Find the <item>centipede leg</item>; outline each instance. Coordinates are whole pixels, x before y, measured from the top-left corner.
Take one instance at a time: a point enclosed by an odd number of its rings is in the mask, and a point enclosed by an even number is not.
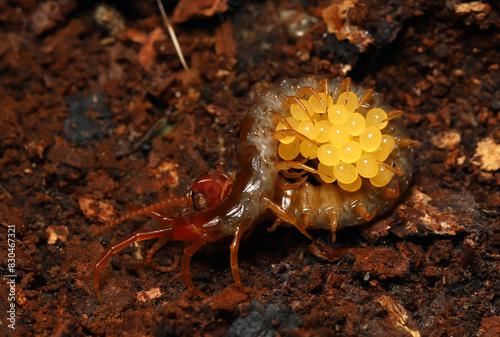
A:
[[[230,247],[230,261],[231,269],[234,280],[237,287],[244,291],[241,281],[238,269],[238,251],[241,238],[244,232],[241,228],[238,228],[233,239],[232,243]]]
[[[329,212],[330,224],[330,228],[332,240],[332,242],[335,242],[336,240],[336,233],[338,226],[338,216],[336,211],[332,210],[330,211]]]
[[[296,218],[286,210],[280,206],[280,205],[268,199],[269,198],[264,198],[267,204],[267,208],[271,210],[275,215],[284,221],[285,221],[293,225],[303,234],[307,237],[312,240],[312,237],[306,232],[304,227],[300,225],[300,224]]]
[[[346,99],[344,103],[344,105],[346,105],[348,101],[350,89],[351,87],[351,78],[345,78],[341,83],[338,90],[339,93],[345,92],[346,94]]]
[[[170,231],[170,227],[166,229],[148,230],[137,231],[130,236],[123,239],[118,242],[110,247],[101,258],[95,265],[94,270],[94,288],[97,294],[98,300],[100,300],[99,283],[99,272],[106,263],[111,257],[112,255],[117,253],[124,249],[134,242],[146,240],[158,237],[162,237],[166,235],[167,231]]]
[[[390,111],[387,113],[388,117],[383,120],[382,121],[382,122],[386,122],[400,117],[404,115],[404,112],[401,110],[396,109],[391,111]]]
[[[308,228],[311,224],[311,211],[305,210],[304,210],[302,218],[303,227],[304,229]]]
[[[358,203],[356,207],[357,210],[359,214],[362,218],[368,222],[374,218],[377,212],[377,208],[376,208],[370,213],[369,214],[364,204],[362,203]]]
[[[367,89],[361,97],[357,106],[356,109],[357,110],[362,106],[368,102],[372,96],[374,92],[372,89]]]
[[[302,140],[310,142],[318,147],[319,147],[319,145],[316,141],[312,140],[306,136],[295,130],[286,129],[283,129],[275,131],[274,135],[279,135],[282,137],[296,137]]]
[[[306,181],[308,177],[306,176],[304,177],[300,180],[296,182],[292,183],[289,182],[283,178],[279,176],[276,185],[284,191],[298,188]]]
[[[171,234],[167,234],[160,238],[159,239],[147,253],[146,260],[146,262],[153,266],[156,269],[163,272],[169,272],[173,270],[178,266],[179,260],[179,256],[177,255],[175,256],[174,261],[172,265],[167,267],[158,265],[155,261],[152,260],[153,255],[165,244],[173,239],[173,235]]]
[[[191,278],[190,269],[190,265],[191,259],[195,252],[198,250],[206,243],[205,240],[200,240],[195,242],[191,245],[184,249],[184,253],[181,262],[181,269],[180,271],[184,281],[188,289],[192,291],[197,295],[203,298],[208,298],[209,296],[197,289],[196,289],[194,284]]]
[[[394,181],[395,185],[394,189],[388,188],[390,187],[386,187],[383,189],[383,193],[388,197],[391,198],[395,198],[399,197],[399,186],[397,182],[398,181]]]
[[[397,143],[398,146],[403,147],[417,147],[421,146],[421,142],[415,140],[409,139],[399,139]]]
[[[285,178],[294,179],[301,178],[304,174],[308,173],[306,171],[294,172],[284,171],[280,171],[281,175]]]
[[[301,169],[311,173],[318,174],[320,174],[320,172],[313,168],[301,162],[297,161],[281,161],[277,163],[276,162],[275,167],[276,171],[283,171],[287,170],[291,168],[297,169]]]
[[[276,230],[282,222],[283,221],[279,218],[276,218],[276,219],[271,227],[267,229],[268,232],[272,232]]]
[[[327,108],[327,106],[319,94],[317,90],[310,86],[303,86],[305,87],[301,87],[296,93],[296,96],[291,96],[294,97],[299,97],[305,95],[310,95],[315,97],[316,99],[321,105],[324,111],[326,112]]]

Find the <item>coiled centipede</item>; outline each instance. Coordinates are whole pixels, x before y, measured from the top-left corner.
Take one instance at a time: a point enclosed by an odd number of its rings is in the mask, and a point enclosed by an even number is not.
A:
[[[333,237],[339,229],[364,223],[391,210],[409,185],[413,171],[412,165],[413,149],[420,142],[409,139],[401,121],[402,111],[393,109],[375,91],[352,84],[350,79],[330,79],[319,77],[306,77],[299,79],[288,79],[256,96],[242,124],[240,135],[237,172],[231,175],[219,174],[204,176],[195,181],[191,190],[184,196],[171,198],[136,210],[110,223],[108,227],[137,216],[146,214],[160,220],[161,227],[153,230],[141,230],[111,246],[96,264],[94,272],[94,287],[99,298],[99,272],[110,257],[134,242],[154,238],[160,238],[147,253],[146,261],[161,271],[173,270],[174,267],[161,267],[152,261],[152,256],[164,244],[173,240],[191,242],[182,255],[180,271],[187,288],[202,297],[208,297],[195,287],[189,270],[191,257],[204,244],[229,236],[233,236],[230,252],[230,265],[236,285],[242,288],[238,267],[237,253],[242,235],[270,214],[277,218],[271,229],[281,225],[293,226],[309,238],[307,230],[320,228],[330,230]],[[161,210],[173,206],[191,206],[192,215],[178,218],[169,217]]]

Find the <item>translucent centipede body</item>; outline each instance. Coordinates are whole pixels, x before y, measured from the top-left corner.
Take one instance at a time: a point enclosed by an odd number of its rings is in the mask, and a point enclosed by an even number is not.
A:
[[[309,238],[308,229],[325,228],[333,233],[344,227],[362,224],[392,209],[410,182],[413,171],[412,165],[413,149],[419,143],[409,139],[400,119],[402,112],[387,105],[377,93],[352,84],[350,79],[330,79],[318,77],[308,77],[299,79],[288,79],[256,96],[242,124],[238,152],[238,169],[231,175],[218,174],[203,177],[195,181],[191,190],[184,196],[171,198],[143,208],[139,208],[109,224],[108,228],[135,216],[146,214],[160,220],[160,229],[139,231],[111,246],[95,266],[94,287],[99,297],[99,271],[111,256],[134,242],[154,238],[160,238],[148,252],[146,260],[162,271],[172,269],[154,264],[150,258],[163,245],[172,240],[192,242],[185,250],[181,262],[180,272],[187,287],[203,298],[207,295],[195,288],[189,269],[191,256],[203,245],[228,236],[233,236],[230,252],[231,269],[236,285],[242,287],[238,269],[237,254],[242,235],[270,215],[275,217],[274,229],[279,225],[293,226]],[[171,206],[192,206],[192,215],[173,219],[161,210]]]

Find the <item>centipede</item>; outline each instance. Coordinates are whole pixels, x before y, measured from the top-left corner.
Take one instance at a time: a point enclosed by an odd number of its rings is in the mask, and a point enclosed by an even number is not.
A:
[[[100,301],[99,272],[112,256],[136,241],[159,238],[148,251],[145,260],[160,271],[173,271],[179,261],[170,266],[161,266],[151,258],[164,245],[172,241],[183,241],[188,243],[180,260],[180,273],[187,288],[202,298],[208,298],[206,294],[195,287],[190,270],[191,257],[203,246],[226,237],[232,237],[230,248],[230,268],[236,286],[244,290],[238,269],[238,251],[242,236],[267,219],[274,218],[269,232],[280,226],[294,227],[308,238],[313,239],[308,231],[318,229],[329,230],[334,241],[336,232],[346,227],[361,225],[387,213],[393,209],[410,183],[414,170],[413,163],[414,149],[420,145],[418,141],[410,139],[401,119],[404,113],[386,103],[380,94],[352,83],[351,78],[337,79],[315,76],[286,80],[256,95],[241,125],[237,159],[238,167],[234,172],[205,175],[195,180],[191,188],[185,195],[169,198],[145,207],[136,207],[129,213],[106,225],[107,229],[136,216],[147,215],[158,220],[159,227],[151,230],[140,230],[110,246],[94,267],[94,288]],[[191,209],[188,215],[177,217],[171,216],[165,211],[174,205]]]

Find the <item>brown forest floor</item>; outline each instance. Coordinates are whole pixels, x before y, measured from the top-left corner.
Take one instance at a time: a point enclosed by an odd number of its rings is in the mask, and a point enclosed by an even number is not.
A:
[[[500,336],[500,163],[500,121],[499,8],[494,0],[463,5],[456,1],[423,0],[377,1],[204,1],[210,5],[218,3],[222,12],[210,7],[203,12],[185,0],[165,8],[177,23],[176,34],[191,70],[190,76],[183,70],[154,1],[110,2],[104,14],[96,14],[97,1],[0,1],[0,271],[3,276],[0,288],[0,336],[72,336],[95,335],[165,336],[487,336]],[[416,152],[417,171],[406,197],[393,212],[367,226],[341,231],[335,245],[329,243],[327,231],[312,232],[315,245],[295,230],[286,227],[269,234],[264,223],[240,245],[240,271],[247,294],[233,287],[229,263],[229,239],[207,245],[192,260],[193,279],[197,287],[213,297],[204,301],[187,291],[178,270],[161,274],[142,259],[154,240],[141,242],[114,256],[101,272],[102,302],[98,302],[91,282],[94,263],[111,244],[141,228],[155,228],[155,221],[138,217],[100,234],[101,226],[127,211],[127,205],[143,205],[186,192],[195,178],[208,173],[234,170],[239,127],[254,95],[284,78],[311,75],[349,76],[356,82],[382,93],[390,104],[405,111],[404,119],[412,138],[423,142]],[[166,264],[186,246],[171,242],[156,253],[155,260]],[[15,279],[15,330],[9,328],[9,285]],[[8,251],[7,228],[15,229],[15,250]],[[15,253],[15,266],[8,266],[8,253]],[[95,18],[107,16],[107,23],[97,24]]]

